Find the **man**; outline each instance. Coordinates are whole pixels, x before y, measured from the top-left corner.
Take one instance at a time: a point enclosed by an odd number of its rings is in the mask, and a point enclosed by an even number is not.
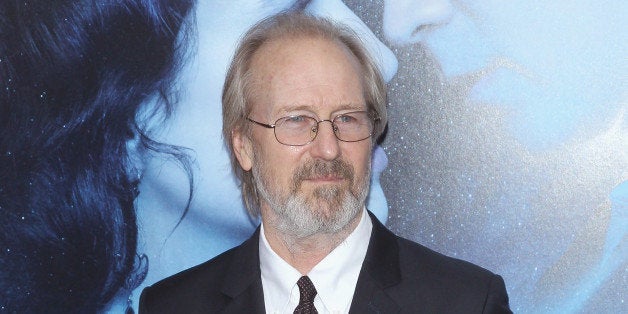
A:
[[[236,53],[226,79],[223,95],[223,133],[227,141],[235,171],[241,181],[244,201],[251,214],[261,215],[262,224],[252,237],[241,245],[207,262],[162,281],[144,290],[140,303],[140,313],[392,313],[396,312],[459,313],[509,313],[508,300],[502,278],[468,263],[443,256],[419,245],[397,237],[387,230],[364,206],[369,185],[371,149],[386,125],[385,86],[377,68],[353,33],[322,19],[293,13],[278,15],[262,21],[246,34]]]

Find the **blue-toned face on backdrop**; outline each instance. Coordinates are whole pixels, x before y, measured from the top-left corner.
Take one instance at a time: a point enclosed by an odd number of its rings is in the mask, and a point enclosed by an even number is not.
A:
[[[387,139],[383,143],[392,162],[383,179],[391,208],[391,226],[420,242],[432,245],[439,251],[476,262],[505,276],[514,311],[535,312],[615,311],[625,307],[622,290],[627,277],[621,276],[628,259],[626,205],[628,174],[626,99],[628,68],[628,41],[626,37],[628,2],[580,0],[573,1],[421,0],[384,0],[382,35],[401,53],[398,79],[405,90],[391,93],[391,122]]]
[[[185,217],[178,226],[174,228],[183,213],[189,194],[188,178],[177,162],[158,156],[151,156],[145,164],[138,201],[141,239],[139,252],[148,254],[150,263],[149,274],[145,283],[149,284],[175,272],[202,262],[248,238],[258,223],[257,218],[250,217],[243,206],[239,187],[232,173],[230,161],[222,137],[221,93],[226,71],[238,40],[245,31],[262,18],[297,5],[304,7],[305,11],[347,24],[357,32],[379,64],[386,81],[390,80],[396,72],[397,60],[390,50],[382,44],[358,17],[339,0],[316,0],[306,1],[199,1],[194,16],[196,28],[190,36],[188,58],[178,80],[179,97],[175,104],[175,114],[163,122],[159,118],[149,122],[150,135],[158,141],[185,147],[193,160],[194,190],[190,208]],[[386,166],[386,156],[381,148],[375,147],[373,155],[371,189],[367,205],[382,221],[386,221],[388,213],[387,203],[379,183],[379,176]]]
[[[384,32],[387,39],[396,44],[420,42],[426,45],[435,56],[448,80],[466,84],[469,102],[503,106],[509,111],[505,123],[519,142],[534,150],[546,149],[569,141],[578,135],[588,137],[615,118],[623,103],[625,108],[628,40],[626,36],[628,3],[624,1],[525,1],[463,0],[455,1],[427,0],[421,1],[385,0]]]

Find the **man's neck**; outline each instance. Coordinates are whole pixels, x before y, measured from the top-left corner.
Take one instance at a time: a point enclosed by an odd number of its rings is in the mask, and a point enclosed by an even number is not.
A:
[[[306,274],[332,251],[354,231],[363,215],[363,211],[361,211],[343,228],[335,233],[318,233],[307,237],[299,238],[289,234],[284,233],[275,228],[269,219],[262,219],[264,224],[264,236],[275,253],[296,269],[302,274]]]

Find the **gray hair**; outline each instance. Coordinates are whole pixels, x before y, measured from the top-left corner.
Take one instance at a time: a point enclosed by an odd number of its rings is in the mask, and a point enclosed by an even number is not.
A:
[[[281,39],[288,40],[292,38],[318,38],[337,42],[345,46],[356,58],[361,66],[364,91],[367,109],[372,116],[380,118],[375,124],[373,138],[378,139],[382,134],[387,123],[386,100],[386,86],[380,71],[374,60],[367,51],[364,44],[353,30],[344,25],[336,23],[320,17],[311,16],[301,12],[284,12],[262,20],[255,25],[245,34],[237,48],[225,80],[222,96],[223,128],[223,137],[229,151],[232,167],[236,176],[240,180],[244,204],[251,215],[255,216],[259,215],[260,201],[251,171],[244,171],[240,166],[236,157],[232,141],[232,137],[235,131],[249,134],[250,128],[247,118],[252,111],[251,99],[252,95],[251,62],[256,52],[266,43]]]

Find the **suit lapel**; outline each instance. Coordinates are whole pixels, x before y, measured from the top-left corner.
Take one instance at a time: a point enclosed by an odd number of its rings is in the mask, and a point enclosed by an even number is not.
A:
[[[373,228],[365,259],[362,266],[354,294],[350,313],[397,313],[400,309],[398,305],[384,290],[399,283],[401,279],[399,264],[398,247],[396,240],[396,236],[389,231],[369,212],[373,224]],[[229,300],[221,313],[265,313],[263,294],[259,264],[259,227],[250,239],[244,242],[234,253],[233,259],[225,277],[221,290]]]
[[[230,299],[221,313],[265,313],[263,294],[259,262],[259,237],[260,229],[258,228],[255,233],[236,250],[222,286],[221,291]]]
[[[365,259],[362,266],[354,294],[352,304],[350,309],[350,313],[392,313],[399,312],[400,309],[397,303],[386,293],[385,289],[399,283],[401,279],[399,264],[398,246],[396,240],[396,236],[389,231],[369,212],[373,224],[373,228]]]

